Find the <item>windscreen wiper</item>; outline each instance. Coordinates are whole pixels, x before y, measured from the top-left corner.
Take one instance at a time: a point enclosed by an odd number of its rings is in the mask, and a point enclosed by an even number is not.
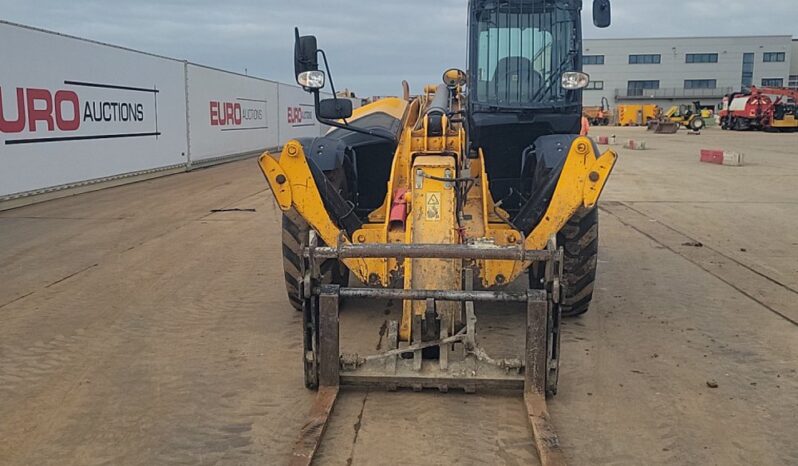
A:
[[[543,96],[551,90],[553,86],[556,82],[556,78],[560,76],[565,69],[566,66],[572,63],[573,59],[576,54],[576,50],[570,50],[565,60],[562,61],[554,72],[549,76],[547,85],[538,90],[533,97],[532,101],[538,102],[538,98]]]

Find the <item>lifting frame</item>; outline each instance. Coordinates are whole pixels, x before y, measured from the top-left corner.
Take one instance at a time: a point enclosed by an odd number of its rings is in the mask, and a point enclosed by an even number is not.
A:
[[[430,388],[446,391],[452,388],[472,393],[478,389],[504,389],[523,390],[524,401],[542,465],[565,465],[564,459],[546,407],[546,394],[555,390],[558,370],[560,277],[562,273],[562,250],[556,250],[552,241],[546,250],[525,251],[522,247],[483,247],[470,245],[424,244],[395,246],[385,245],[318,247],[315,234],[311,231],[305,254],[307,261],[304,319],[305,327],[305,367],[317,374],[318,392],[308,418],[294,447],[291,460],[291,465],[310,465],[320,443],[341,386],[378,387],[385,389],[411,388],[415,391]],[[318,284],[318,263],[321,259],[351,257],[491,259],[521,260],[533,258],[546,264],[545,289],[530,289],[525,292],[472,291],[473,268],[464,267],[464,290],[424,290],[352,288]],[[440,301],[462,302],[465,313],[465,326],[453,335],[448,335],[449,322],[441,321],[440,339],[423,342],[419,335],[413,340],[422,342],[399,348],[397,322],[393,321],[388,325],[389,349],[382,353],[365,357],[339,354],[339,303],[341,298],[360,298],[426,300],[426,318],[435,318],[435,302]],[[493,360],[476,345],[474,301],[497,302],[526,302],[525,350],[521,359]],[[463,343],[464,357],[462,361],[449,362],[448,349],[455,343]],[[435,346],[440,347],[440,360],[421,360],[421,350]],[[415,316],[419,321],[413,332],[421,332],[420,316]],[[413,353],[413,359],[402,359],[401,354]]]

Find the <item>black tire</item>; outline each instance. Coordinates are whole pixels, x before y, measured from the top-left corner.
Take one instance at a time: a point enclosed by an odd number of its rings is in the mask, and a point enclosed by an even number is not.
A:
[[[700,117],[696,117],[691,121],[689,123],[690,129],[695,130],[693,131],[698,131],[704,128],[705,124],[704,120]]]
[[[301,261],[305,260],[302,255],[302,250],[306,245],[308,238],[309,226],[294,209],[283,214],[282,221],[283,232],[282,237],[282,248],[285,283],[288,297],[291,304],[297,311],[301,311],[303,298],[300,286],[302,265]],[[322,282],[326,284],[332,283],[342,286],[348,286],[349,280],[349,270],[336,259],[328,259],[321,264]]]
[[[282,216],[282,246],[284,273],[286,288],[290,303],[298,311],[302,311],[303,298],[300,286],[302,282],[302,273],[303,265],[301,261],[306,261],[302,253],[303,249],[307,244],[310,227],[306,221],[292,208]],[[320,269],[323,284],[335,284],[346,287],[349,283],[349,270],[342,263],[335,259],[328,259],[321,264]],[[342,174],[344,170],[340,169],[329,173],[328,177],[340,191],[346,192],[347,188],[346,177]],[[319,246],[324,245],[323,241],[319,240]]]
[[[588,311],[592,299],[596,274],[598,250],[598,207],[591,209],[577,212],[558,234],[557,239],[558,245],[564,249],[564,264],[563,283],[565,290],[561,305],[562,315],[566,317],[570,317],[582,315]]]
[[[291,305],[298,311],[302,311],[302,293],[300,289],[300,284],[302,276],[302,249],[306,244],[308,236],[308,226],[295,210],[292,209],[282,215],[282,247],[284,274],[287,293]]]

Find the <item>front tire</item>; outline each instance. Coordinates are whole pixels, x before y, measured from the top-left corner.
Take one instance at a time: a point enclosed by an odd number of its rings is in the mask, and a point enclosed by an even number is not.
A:
[[[694,131],[698,131],[704,128],[705,124],[704,120],[700,117],[695,117],[689,124],[690,128]]]
[[[284,272],[284,276],[287,294],[290,304],[298,311],[302,310],[303,299],[301,287],[303,270],[305,270],[305,265],[302,251],[307,242],[309,228],[307,224],[298,214],[293,208],[282,215],[282,249]]]
[[[557,239],[558,245],[564,248],[564,264],[563,283],[565,290],[561,306],[563,316],[570,317],[582,315],[588,311],[592,299],[596,275],[598,251],[598,207],[592,209],[579,211],[574,215],[558,234]]]
[[[303,280],[302,271],[307,269],[307,260],[303,256],[303,250],[307,244],[310,228],[306,221],[292,208],[291,210],[283,214],[282,221],[283,232],[282,237],[282,246],[284,273],[287,295],[292,306],[298,311],[303,311],[303,291],[301,287]],[[323,284],[335,284],[345,287],[349,282],[349,270],[336,259],[327,259],[319,266]]]

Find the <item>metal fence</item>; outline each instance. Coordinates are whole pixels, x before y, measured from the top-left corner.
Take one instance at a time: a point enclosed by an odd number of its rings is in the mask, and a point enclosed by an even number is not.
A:
[[[638,100],[671,99],[710,98],[721,98],[735,90],[731,87],[720,87],[718,88],[694,88],[690,89],[682,88],[637,89],[615,89],[615,100]]]

